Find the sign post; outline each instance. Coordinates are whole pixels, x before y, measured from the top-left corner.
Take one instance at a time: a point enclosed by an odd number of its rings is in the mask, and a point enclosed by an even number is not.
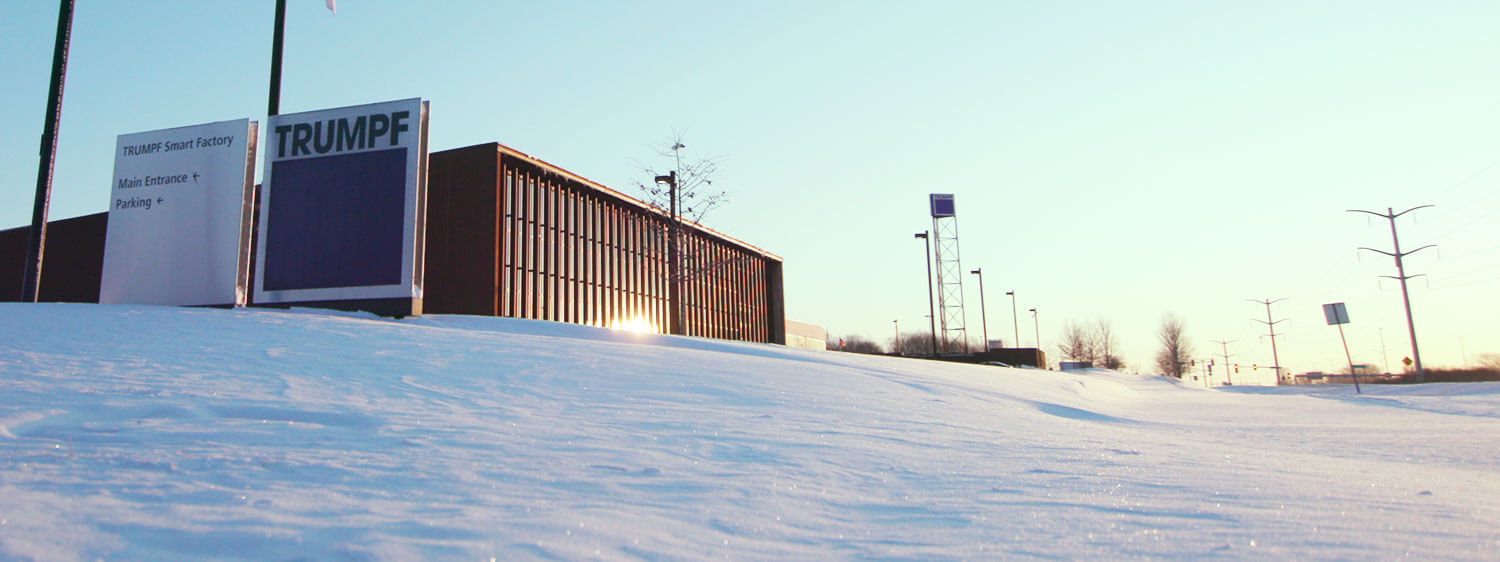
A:
[[[275,116],[268,117],[265,166],[261,195],[254,300],[257,305],[282,306],[295,305],[365,311],[398,317],[421,314],[425,224],[428,103],[419,98]]]
[[[1341,302],[1322,305],[1327,324],[1338,326],[1339,332],[1349,366],[1351,377],[1355,386],[1357,393],[1362,393],[1360,389],[1355,369],[1347,346],[1347,342],[1342,327],[1343,324],[1349,323],[1349,317],[1344,303]]]
[[[247,301],[254,163],[259,125],[248,118],[117,136],[99,299],[104,304],[148,304],[194,306],[243,306]]]

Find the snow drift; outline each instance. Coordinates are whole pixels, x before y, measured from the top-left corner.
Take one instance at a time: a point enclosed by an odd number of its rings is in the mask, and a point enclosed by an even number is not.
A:
[[[914,558],[1432,558],[1493,560],[1499,556],[1500,383],[1367,388],[1361,397],[1346,387],[1200,389],[1167,380],[1101,371],[1062,373],[852,355],[508,319],[434,316],[397,321],[336,313],[49,304],[0,304],[0,556],[15,558],[485,559]]]

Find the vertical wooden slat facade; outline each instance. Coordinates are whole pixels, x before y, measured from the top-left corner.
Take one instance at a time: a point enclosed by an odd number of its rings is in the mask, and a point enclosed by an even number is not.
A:
[[[605,326],[646,324],[659,333],[667,331],[670,308],[667,247],[670,219],[658,209],[497,143],[490,143],[430,154],[427,264],[424,307],[428,313],[495,315]],[[687,335],[785,344],[780,258],[706,228],[685,223],[681,226],[684,324]]]
[[[491,315],[560,321],[599,326],[640,323],[666,333],[670,314],[667,245],[669,218],[648,205],[499,144],[491,143],[430,154],[423,310],[428,313]],[[775,343],[786,342],[782,286],[782,262],[778,257],[708,229],[684,223],[681,243],[683,318],[687,335]],[[42,300],[98,302],[107,212],[50,223],[47,265],[43,270]],[[0,231],[0,272],[16,271],[10,278],[18,279],[27,228]],[[19,299],[18,281],[12,287],[0,282],[0,301]]]

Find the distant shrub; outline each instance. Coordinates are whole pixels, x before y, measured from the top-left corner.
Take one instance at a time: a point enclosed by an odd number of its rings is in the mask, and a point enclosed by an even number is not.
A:
[[[1424,377],[1427,382],[1473,382],[1500,381],[1500,369],[1484,368],[1474,368],[1472,369],[1457,369],[1425,370]]]

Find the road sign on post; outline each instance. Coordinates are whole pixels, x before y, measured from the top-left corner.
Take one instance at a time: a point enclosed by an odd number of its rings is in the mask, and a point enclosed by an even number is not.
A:
[[[1323,305],[1323,310],[1328,325],[1345,324],[1349,323],[1349,317],[1344,303],[1332,303]]]
[[[1357,393],[1362,393],[1357,379],[1357,375],[1352,362],[1352,358],[1349,353],[1346,339],[1342,327],[1343,324],[1349,323],[1349,318],[1344,302],[1336,303],[1324,304],[1323,309],[1327,323],[1338,326],[1339,332],[1349,366],[1351,378],[1355,386]]]

